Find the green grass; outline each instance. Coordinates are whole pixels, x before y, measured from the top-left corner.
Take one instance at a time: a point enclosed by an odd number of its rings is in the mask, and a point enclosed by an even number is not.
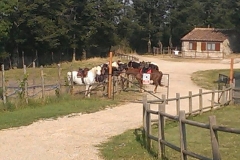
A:
[[[109,141],[104,143],[99,146],[100,151],[104,159],[109,160],[114,159],[137,159],[152,160],[157,159],[157,143],[153,141],[153,148],[148,153],[145,147],[145,142],[143,141],[141,129],[136,129],[132,130],[129,130],[122,134],[111,138]],[[190,151],[207,156],[211,158],[210,134],[208,130],[187,125],[187,147]],[[230,127],[235,127],[239,126],[240,120],[240,106],[230,106],[214,111],[204,113],[203,115],[188,118],[199,122],[208,123],[208,116],[212,115],[216,115],[218,125],[224,125]],[[238,147],[240,144],[240,135],[231,134],[227,133],[219,132],[219,138],[220,148],[222,159],[228,159],[235,160],[239,159],[240,155],[240,150]],[[217,83],[212,83],[218,79],[219,74],[229,75],[229,69],[223,70],[214,70],[200,71],[193,73],[191,77],[194,83],[203,88],[208,89],[217,89]],[[177,122],[167,121],[166,130],[165,134],[167,141],[179,146],[179,130]],[[181,158],[179,153],[167,147],[166,148],[166,155],[169,160],[173,160]],[[156,124],[152,126],[153,130],[153,135],[157,136],[157,131],[158,127]]]
[[[81,61],[70,62],[66,63],[67,62],[61,63],[61,80],[63,81],[66,77],[67,72],[73,70],[77,70],[81,67],[82,68],[88,67],[86,68],[91,68],[93,67],[109,61],[109,58],[98,58],[94,57],[96,58],[91,58],[87,60]],[[58,65],[56,64],[51,64],[53,65],[44,66],[43,70],[44,74],[45,82],[47,84],[52,84],[57,82],[58,80]],[[7,82],[14,82],[19,83],[19,81],[23,79],[23,69],[13,69],[5,71],[5,78]],[[27,68],[28,80],[29,83],[31,84],[34,79],[35,81],[36,84],[40,84],[41,80],[41,75],[40,77],[41,69],[40,67],[36,68]],[[113,57],[113,60],[116,61],[117,59],[117,57]]]
[[[153,143],[153,147],[149,153],[144,147],[144,143],[140,129],[136,129],[134,130],[129,130],[122,134],[111,138],[109,141],[102,144],[99,147],[101,153],[103,158],[107,160],[129,159],[136,160],[140,159],[149,160],[157,159],[157,143],[155,142]],[[187,125],[187,147],[190,151],[207,156],[211,158],[210,134],[208,130]],[[224,108],[210,112],[205,113],[200,116],[191,117],[188,118],[199,122],[208,123],[208,116],[212,115],[216,115],[218,125],[224,125],[230,127],[234,127],[239,126],[240,120],[240,106],[229,106]],[[222,159],[238,160],[240,156],[240,148],[238,147],[240,144],[240,135],[236,135],[227,133],[219,132],[219,136],[220,150]],[[167,124],[165,132],[166,140],[176,145],[179,145],[179,131],[178,124],[175,122],[167,121]],[[170,149],[166,146],[166,155],[169,160],[173,160],[181,158],[179,153]],[[153,135],[157,136],[157,125],[153,125]],[[193,158],[187,158],[191,160]]]
[[[58,97],[53,93],[49,95],[46,95],[46,100],[42,102],[42,99],[38,98],[33,99],[29,98],[29,104],[25,103],[24,99],[19,99],[18,96],[14,98],[13,97],[9,98],[7,104],[0,103],[0,129],[4,129],[13,127],[17,127],[31,124],[32,123],[41,119],[51,118],[55,118],[68,115],[72,113],[89,113],[96,112],[110,106],[113,107],[121,103],[125,103],[130,100],[134,100],[142,95],[139,93],[130,94],[126,92],[122,92],[119,94],[115,95],[115,99],[113,100],[106,97],[96,96],[99,98],[83,98],[83,94],[79,95],[70,96],[65,94],[62,89],[60,97]],[[74,70],[78,70],[79,67],[88,67],[90,68],[97,65],[107,62],[109,58],[92,58],[85,61],[77,61],[73,63],[62,63],[61,66],[62,70],[61,79],[65,79],[67,71]],[[57,82],[58,78],[58,71],[57,64],[52,64],[54,65],[44,67],[45,84],[52,84]],[[23,76],[23,69],[14,69],[6,71],[5,75],[8,82],[13,81],[19,84],[18,80],[22,80]],[[40,75],[40,68],[28,68],[27,73],[29,74],[28,79],[28,83],[31,85],[33,79],[35,79],[36,84],[39,84],[41,80]],[[114,57],[113,60],[117,60],[117,57]],[[2,94],[0,87],[0,95]],[[94,97],[97,95],[93,95],[90,97]],[[10,91],[7,92],[11,93]]]
[[[49,118],[55,118],[68,115],[74,113],[92,113],[104,109],[108,107],[113,107],[123,103],[128,100],[134,100],[142,94],[138,93],[133,95],[124,92],[115,96],[115,100],[109,99],[105,97],[101,98],[82,98],[82,95],[75,96],[65,95],[58,97],[48,97],[43,103],[41,99],[30,100],[28,105],[23,101],[15,101],[13,105],[13,103],[9,102],[5,105],[1,104],[0,107],[1,112],[0,113],[0,129],[3,129],[28,125],[38,120]],[[16,109],[16,102],[17,104],[18,107]]]
[[[42,119],[51,118],[55,118],[71,114],[72,113],[88,113],[95,112],[110,106],[118,104],[117,103],[117,101],[114,101],[106,99],[96,99],[92,98],[88,99],[77,99],[77,97],[73,98],[69,96],[65,96],[67,97],[53,98],[49,98],[45,104],[41,104],[41,102],[31,101],[28,105],[23,108],[15,109],[13,111],[9,111],[1,112],[0,115],[0,129],[3,129],[13,127],[17,127],[31,124],[35,121]],[[11,108],[11,104],[7,104],[9,108],[10,106]]]
[[[227,76],[229,76],[230,72],[230,70],[228,69],[222,69],[220,70],[212,70],[200,71],[194,72],[191,76],[192,81],[200,87],[202,87],[202,88],[211,90],[213,89],[217,89],[217,85],[219,84],[215,83],[212,83],[217,80],[218,80],[219,74],[223,74]],[[239,72],[240,70],[233,70]]]

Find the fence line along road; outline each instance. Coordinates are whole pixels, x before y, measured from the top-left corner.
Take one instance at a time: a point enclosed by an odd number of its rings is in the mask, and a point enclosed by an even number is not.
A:
[[[166,158],[165,153],[165,146],[169,147],[174,150],[180,152],[182,160],[186,160],[188,156],[198,159],[211,160],[219,160],[221,159],[218,142],[218,132],[224,132],[236,134],[240,134],[240,129],[234,128],[230,128],[222,126],[217,125],[216,116],[209,116],[209,123],[207,124],[185,119],[189,115],[196,114],[200,114],[209,109],[215,109],[227,105],[232,99],[231,93],[234,88],[232,86],[228,88],[223,88],[223,90],[207,92],[202,93],[201,90],[199,94],[182,97],[179,97],[168,99],[167,100],[165,95],[162,96],[162,99],[158,105],[158,111],[152,110],[150,106],[152,102],[155,103],[160,100],[150,101],[147,100],[146,96],[144,96],[143,101],[143,139],[146,141],[147,149],[150,150],[152,145],[152,140],[157,141],[158,145],[158,156],[162,158]],[[209,130],[210,135],[211,139],[212,153],[212,158],[206,157],[202,155],[187,150],[186,131],[186,124],[205,129]],[[165,122],[166,118],[173,120],[178,122],[179,126],[180,142],[180,146],[177,146],[165,140]],[[192,108],[191,103],[192,105],[192,97],[199,97],[200,103],[201,105],[202,95],[205,94],[212,94],[211,106],[204,107],[199,104],[199,109],[193,111],[190,108]],[[176,101],[176,108],[178,113],[176,116],[166,113],[166,101]],[[158,137],[152,136],[152,130],[151,126],[152,122],[151,115],[157,115],[158,117],[157,121],[158,125]],[[181,110],[179,101],[186,98],[189,99],[189,107],[189,113],[185,113],[185,111]],[[214,103],[215,95],[215,94],[219,92],[222,94],[221,104]]]

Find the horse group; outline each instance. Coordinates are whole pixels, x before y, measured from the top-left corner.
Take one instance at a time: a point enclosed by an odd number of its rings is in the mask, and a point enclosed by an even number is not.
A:
[[[119,60],[120,61],[112,62],[112,73],[110,73],[113,76],[120,77],[121,80],[123,85],[124,85],[125,78],[123,78],[123,74],[126,74],[126,76],[132,75],[136,78],[138,82],[140,87],[140,91],[142,91],[142,85],[143,87],[142,78],[143,73],[150,73],[150,78],[155,86],[154,92],[155,94],[158,86],[158,85],[163,86],[161,83],[162,75],[163,75],[161,71],[159,71],[157,64],[150,62],[146,62],[142,61],[142,62],[129,61],[128,63],[124,63]],[[107,62],[89,69],[90,68],[81,68],[80,67],[78,71],[67,72],[67,77],[69,85],[72,85],[71,81],[72,82],[76,84],[83,85],[87,86],[86,87],[85,92],[85,96],[91,97],[90,96],[90,92],[94,83],[102,83],[107,82],[109,74],[109,71],[110,66],[108,62]]]

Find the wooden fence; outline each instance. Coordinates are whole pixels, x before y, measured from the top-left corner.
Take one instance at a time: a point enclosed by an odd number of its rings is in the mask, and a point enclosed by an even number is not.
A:
[[[2,98],[4,105],[10,97],[16,98],[14,96],[18,95],[25,99],[26,103],[28,103],[28,99],[34,97],[39,96],[39,94],[41,94],[40,97],[43,99],[45,99],[46,93],[48,91],[54,91],[55,93],[56,89],[59,89],[60,91],[61,86],[65,86],[62,84],[61,83],[61,69],[59,64],[57,69],[56,73],[58,70],[58,76],[56,79],[57,82],[53,84],[46,84],[45,81],[44,71],[43,66],[41,66],[40,71],[40,84],[36,84],[36,79],[32,79],[31,84],[29,86],[30,80],[28,77],[29,74],[27,72],[26,65],[24,65],[23,70],[23,76],[19,83],[16,84],[18,85],[9,85],[6,79],[5,74],[4,65],[0,66],[2,67]],[[30,95],[30,91],[31,89],[31,93]]]
[[[44,69],[41,65],[40,70],[40,74],[39,72],[40,77],[32,77],[32,79],[31,80],[28,76],[32,73],[28,73],[26,65],[23,66],[23,77],[21,77],[21,80],[13,85],[12,84],[10,85],[7,79],[5,74],[4,65],[1,65],[2,73],[2,80],[1,78],[2,83],[1,88],[2,86],[2,99],[4,104],[11,100],[9,99],[12,98],[18,98],[17,95],[23,96],[21,97],[25,99],[26,103],[28,103],[28,99],[30,98],[34,98],[36,97],[41,98],[44,100],[46,97],[47,93],[55,94],[59,94],[63,88],[65,88],[67,93],[68,92],[73,93],[73,86],[77,87],[77,88],[86,86],[84,85],[73,85],[73,82],[71,81],[72,86],[65,83],[66,79],[62,80],[62,70],[60,64],[58,64],[56,70],[56,75],[52,75],[52,76],[56,76],[55,79],[56,79],[53,83],[49,84],[50,83],[45,81],[47,81],[44,71]],[[122,91],[122,86],[118,84],[119,80],[118,78],[113,76],[112,79],[112,93],[114,98],[114,94],[119,93]],[[113,56],[117,56],[121,59],[138,61],[139,59],[134,56],[129,55],[125,54],[116,54]],[[105,88],[106,83],[105,85],[101,83],[102,84],[98,83],[92,85],[94,86],[92,90],[92,91],[97,90],[101,87]],[[106,90],[100,92],[104,95],[107,95]],[[85,92],[85,88],[84,88],[78,93],[82,92]],[[33,68],[35,68],[35,62],[33,62]],[[73,70],[70,66],[69,71]],[[128,87],[132,87],[130,83]],[[15,78],[14,81],[17,81],[17,78]],[[36,81],[36,79],[39,79],[39,82]],[[37,69],[36,72],[38,72]]]
[[[186,119],[186,116],[193,114],[199,114],[207,110],[212,109],[218,108],[219,106],[223,106],[229,103],[232,99],[231,93],[232,91],[232,87],[217,91],[212,91],[203,93],[200,88],[199,94],[192,95],[191,91],[188,96],[183,97],[177,96],[176,98],[166,99],[166,95],[163,95],[162,100],[157,102],[162,102],[158,106],[158,111],[151,110],[150,103],[155,103],[158,101],[148,101],[145,95],[143,102],[143,138],[146,138],[147,149],[151,149],[152,143],[152,139],[158,143],[158,154],[159,158],[165,158],[165,146],[169,147],[174,150],[180,152],[182,160],[186,160],[188,156],[198,159],[211,160],[211,158],[209,158],[187,150],[186,133],[186,124],[206,129],[208,129],[210,133],[212,150],[212,159],[215,160],[221,160],[218,142],[218,132],[226,132],[231,133],[240,134],[240,129],[233,128],[229,128],[217,125],[216,118],[215,116],[209,116],[209,124],[201,123],[194,121]],[[167,118],[178,122],[179,126],[180,136],[180,146],[175,146],[177,145],[172,144],[165,139],[165,119]],[[176,101],[176,109],[178,114],[179,115],[175,116],[165,113],[166,105],[167,101]],[[158,137],[153,136],[152,133],[151,122],[152,124],[151,114],[158,116],[157,123],[158,121]],[[189,99],[189,111],[190,112],[186,113],[180,109],[180,99]],[[203,100],[201,96],[205,94],[211,94],[212,96],[211,105],[204,107],[202,105]],[[192,97],[199,97],[199,109],[192,111]],[[215,93],[221,92],[223,96],[220,104],[214,103]]]
[[[114,56],[115,56],[122,60],[136,61],[140,61],[139,60],[137,57],[130,55],[119,53],[115,53]]]
[[[27,68],[24,64],[22,77],[21,77],[15,78],[10,80],[13,84],[9,83],[9,79],[6,78],[5,70],[4,69],[4,65],[0,66],[2,67],[2,78],[1,80],[2,84],[1,88],[2,88],[1,92],[2,98],[4,104],[13,99],[17,99],[20,98],[25,99],[26,103],[28,103],[29,99],[36,98],[42,98],[44,101],[47,96],[57,95],[55,96],[57,96],[63,93],[64,92],[73,94],[73,85],[69,85],[66,81],[66,77],[62,75],[62,69],[59,63],[56,68],[52,69],[55,70],[54,75],[47,75],[52,77],[50,81],[49,80],[44,71],[43,65],[35,71],[35,67],[30,71],[35,73],[39,72],[40,77],[36,76],[36,74],[32,75],[31,73],[27,72]],[[85,92],[85,85],[74,85],[74,87],[81,88],[80,92],[75,92],[78,93]],[[93,84],[93,88],[92,91],[99,89],[99,83],[95,83],[97,84]],[[17,78],[20,78],[19,82],[17,82]],[[70,67],[69,70],[72,70],[72,67]],[[84,87],[84,89],[82,88],[80,87]]]

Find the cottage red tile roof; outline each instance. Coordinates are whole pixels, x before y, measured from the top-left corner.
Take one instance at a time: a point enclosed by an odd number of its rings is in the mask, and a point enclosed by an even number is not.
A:
[[[181,40],[184,41],[194,40],[195,41],[217,41],[221,42],[227,39],[229,35],[230,34],[234,32],[233,30],[223,29],[207,28],[194,28],[193,30],[184,36]]]

